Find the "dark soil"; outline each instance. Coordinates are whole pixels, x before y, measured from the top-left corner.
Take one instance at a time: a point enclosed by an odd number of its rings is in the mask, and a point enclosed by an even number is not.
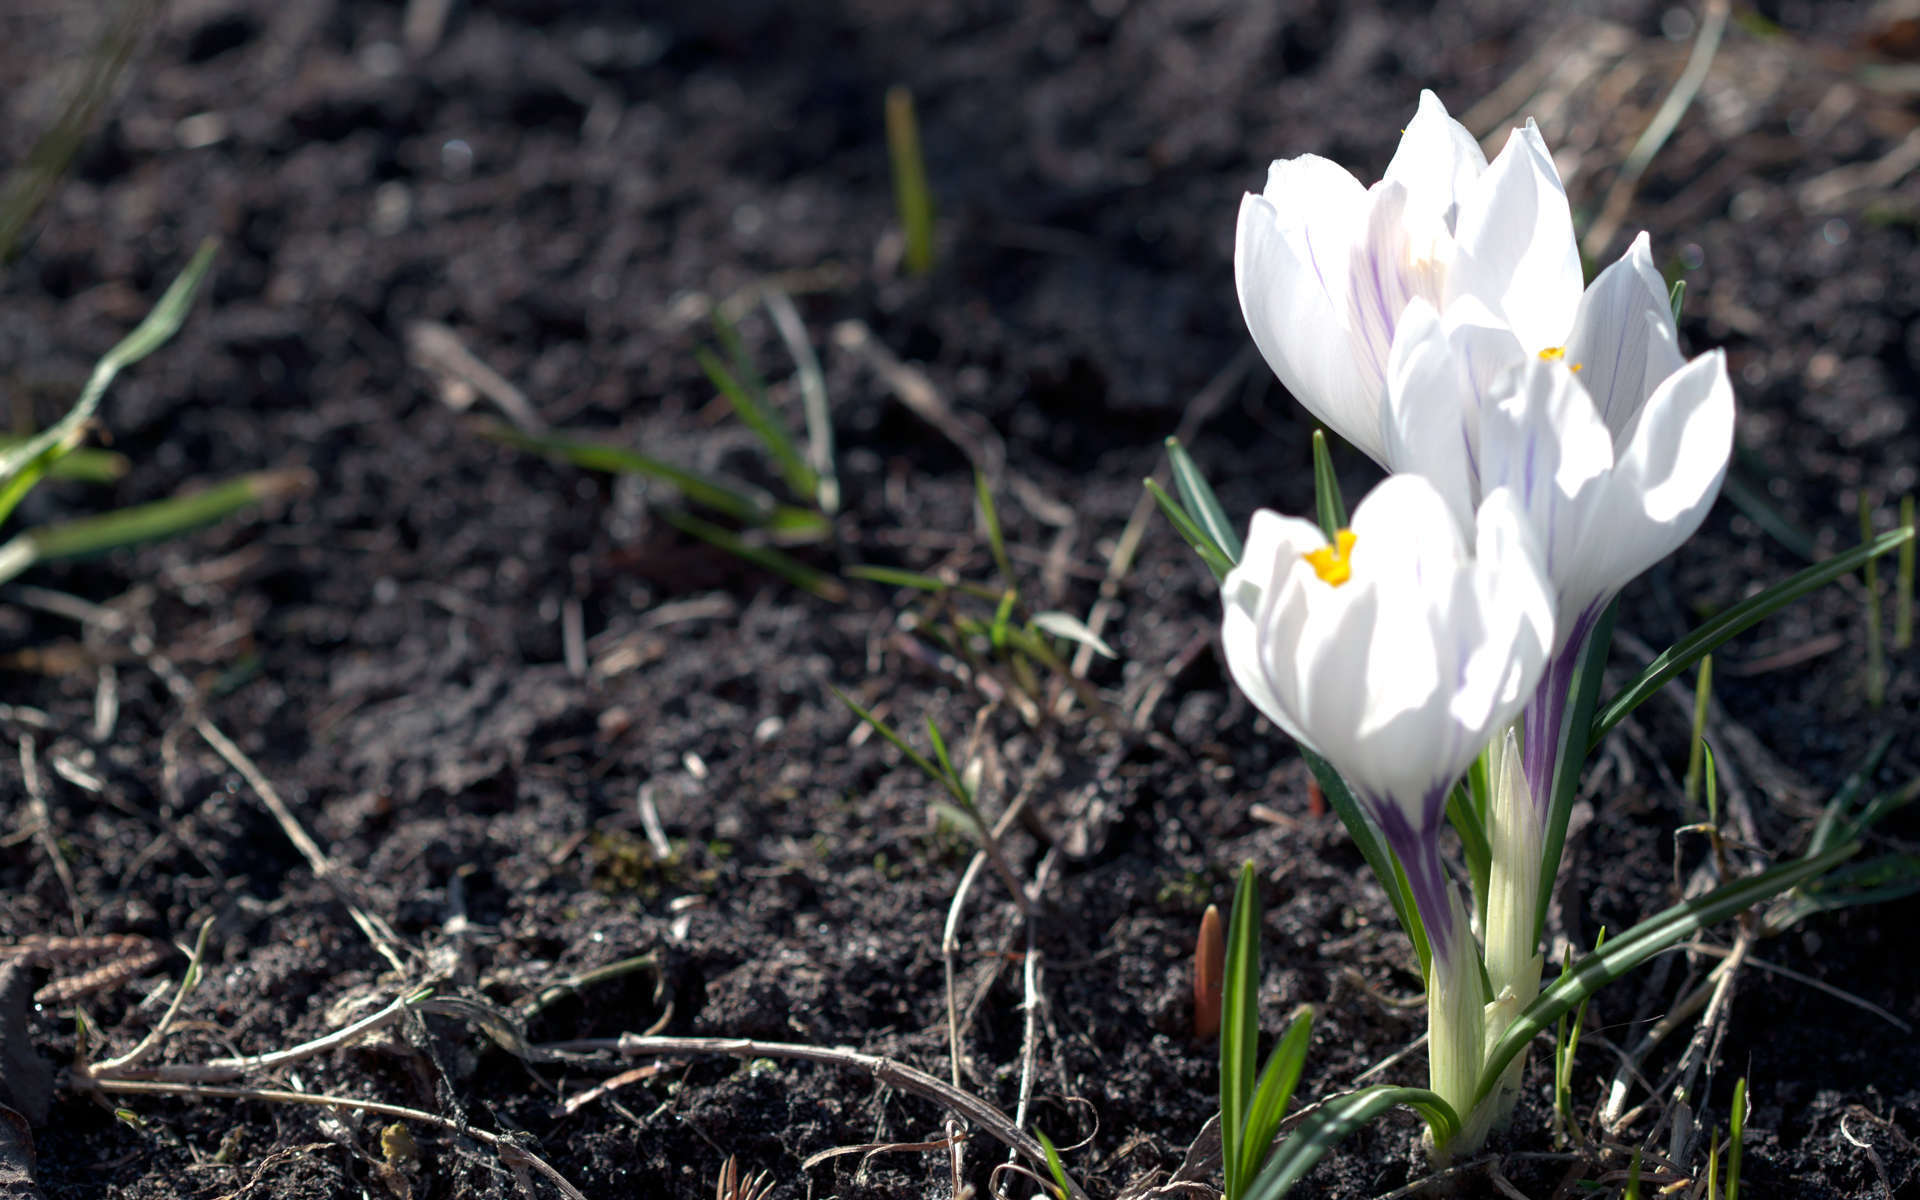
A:
[[[1005,839],[1014,869],[1030,877],[1057,838],[1034,926],[1040,990],[1031,1115],[1096,1197],[1169,1173],[1214,1107],[1213,1048],[1191,1038],[1187,967],[1199,915],[1249,856],[1263,869],[1266,1027],[1307,1001],[1322,1013],[1302,1097],[1329,1095],[1422,1031],[1408,947],[1336,821],[1308,813],[1302,764],[1224,682],[1206,572],[1156,515],[1104,633],[1120,657],[1089,672],[1101,703],[1132,709],[1159,684],[1142,732],[1097,713],[1026,722],[1002,667],[971,673],[898,621],[925,600],[855,581],[844,603],[816,598],[673,527],[669,489],[550,463],[485,439],[406,350],[413,322],[444,324],[554,425],[771,486],[777,482],[696,364],[710,306],[775,275],[792,291],[827,372],[845,500],[832,545],[795,551],[817,569],[868,561],[994,582],[966,454],[910,410],[835,329],[861,321],[1006,457],[994,480],[1019,583],[1035,607],[1086,613],[1164,438],[1248,345],[1230,281],[1234,209],[1273,156],[1320,151],[1376,178],[1424,85],[1487,134],[1536,113],[1588,218],[1685,58],[1690,15],[1653,4],[1243,4],[1209,0],[460,3],[430,49],[403,50],[403,7],[366,1],[179,0],[153,25],[117,97],[5,277],[0,342],[9,395],[47,421],[207,235],[224,247],[206,295],[177,341],[124,379],[103,409],[103,434],[134,466],[112,490],[61,483],[24,506],[26,523],[142,500],[252,469],[304,468],[313,488],[276,511],[170,544],[37,571],[0,598],[9,741],[29,744],[51,825],[40,829],[21,756],[5,756],[0,939],[105,932],[186,944],[211,919],[206,965],[164,1061],[271,1052],[336,1029],[420,985],[520,1015],[553,984],[644,954],[654,965],[560,995],[527,1024],[534,1045],[647,1030],[853,1047],[949,1076],[942,928],[973,845],[930,806],[936,790],[835,701],[841,687],[923,744],[927,717],[984,770],[991,809],[1024,791],[1036,820]],[[1838,186],[1914,134],[1901,27],[1826,5],[1738,13],[1702,94],[1654,163],[1606,259],[1639,227],[1687,281],[1687,340],[1728,347],[1741,396],[1739,479],[1821,555],[1854,542],[1862,493],[1883,530],[1916,481],[1920,186],[1891,169]],[[854,1070],[779,1060],[686,1059],[566,1112],[562,1105],[630,1063],[522,1061],[472,1022],[437,1012],[251,1083],[384,1101],[517,1135],[588,1197],[707,1197],[729,1153],[788,1197],[950,1195],[948,1156],[913,1147],[802,1162],[826,1150],[940,1139],[947,1113]],[[219,1098],[91,1097],[63,1089],[32,1135],[48,1196],[512,1196],[519,1185],[485,1145],[415,1122],[415,1154],[383,1154],[384,1116]],[[1723,1129],[1733,1079],[1750,1077],[1746,1194],[1813,1199],[1920,1194],[1920,1045],[1832,991],[1750,966],[1696,1110]],[[1920,772],[1920,659],[1895,653],[1885,706],[1866,705],[1863,590],[1831,587],[1729,646],[1716,671],[1715,749],[1761,849],[1783,856],[1881,732],[1894,734],[1880,787]],[[1688,704],[1657,698],[1608,743],[1573,857],[1562,927],[1580,947],[1669,903]],[[1021,1086],[1025,929],[998,878],[982,873],[958,928],[963,1087],[1012,1112]],[[1188,443],[1233,513],[1310,507],[1309,423],[1256,362],[1241,361]],[[1695,542],[1626,593],[1620,628],[1649,647],[1804,563],[1793,546],[1725,499]],[[1755,956],[1920,1023],[1919,901],[1814,917]],[[99,16],[42,3],[0,15],[4,153],[18,163],[100,35]],[[23,1033],[54,1064],[107,1055],[126,1051],[159,1020],[186,961],[173,952],[139,975],[29,1013]],[[881,103],[891,83],[913,89],[939,215],[939,268],[922,280],[900,270]],[[1515,1130],[1454,1184],[1466,1195],[1619,1186],[1615,1166],[1551,1158],[1542,1050]],[[1596,1001],[1575,1094],[1590,1113],[1615,1060],[1713,959],[1675,956]],[[1301,1194],[1373,1197],[1419,1175],[1414,1122],[1399,1117],[1345,1143]],[[248,784],[194,728],[202,714],[241,747],[341,870],[320,880]],[[742,334],[797,428],[789,354],[762,309],[743,303]],[[108,607],[153,643],[48,611],[47,588]],[[346,894],[393,929],[402,976],[349,917]],[[975,1133],[964,1183],[982,1190],[1004,1151]],[[646,788],[672,849],[655,857],[635,805]],[[587,670],[570,669],[565,625],[579,615]],[[1507,107],[1474,105],[1529,71]],[[1383,1077],[1422,1082],[1417,1051]],[[1342,456],[1350,495],[1371,478]]]

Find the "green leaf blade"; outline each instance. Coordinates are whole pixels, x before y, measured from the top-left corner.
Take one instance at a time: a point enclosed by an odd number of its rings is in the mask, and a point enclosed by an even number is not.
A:
[[[1169,437],[1165,444],[1177,492],[1186,510],[1191,514],[1228,559],[1237,562],[1244,552],[1241,540],[1218,501],[1217,496],[1179,440]]]
[[[1250,1102],[1245,1118],[1246,1124],[1240,1139],[1240,1179],[1250,1182],[1256,1177],[1283,1122],[1303,1069],[1312,1032],[1314,1013],[1311,1007],[1304,1006],[1271,1054]]]
[[[1425,1089],[1379,1085],[1329,1099],[1305,1119],[1274,1153],[1245,1194],[1245,1200],[1280,1200],[1336,1145],[1348,1135],[1400,1105],[1414,1108],[1427,1123],[1437,1144],[1444,1145],[1457,1134],[1460,1120],[1443,1098]]]
[[[1605,733],[1677,675],[1733,637],[1800,598],[1861,567],[1868,560],[1895,551],[1915,540],[1915,530],[1903,528],[1887,532],[1870,541],[1801,571],[1707,621],[1653,660],[1642,672],[1594,715],[1589,745],[1596,745]]]
[[[1222,1157],[1227,1200],[1238,1200],[1242,1189],[1242,1144],[1247,1126],[1247,1115],[1256,1086],[1258,1026],[1258,991],[1260,979],[1260,912],[1254,863],[1247,861],[1240,872],[1230,916],[1223,984],[1219,1051]]]
[[[1785,891],[1820,878],[1858,851],[1859,843],[1850,843],[1818,855],[1798,859],[1725,885],[1704,896],[1679,903],[1642,922],[1585,957],[1548,988],[1510,1024],[1489,1049],[1477,1091],[1476,1104],[1495,1090],[1505,1069],[1538,1033],[1552,1026],[1563,1015],[1595,991],[1688,936]]]
[[[1331,541],[1338,530],[1348,527],[1348,514],[1332,464],[1328,440],[1323,430],[1315,429],[1312,440],[1312,456],[1314,469],[1317,519],[1326,537]]]

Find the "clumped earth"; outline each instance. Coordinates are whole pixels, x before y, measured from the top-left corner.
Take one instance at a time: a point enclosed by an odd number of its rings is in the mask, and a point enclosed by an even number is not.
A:
[[[1335,819],[1310,810],[1301,763],[1224,682],[1206,573],[1156,515],[1113,593],[1090,694],[1063,716],[1030,721],[991,655],[974,669],[931,647],[926,599],[860,580],[823,600],[675,528],[672,489],[547,461],[480,435],[470,378],[419,352],[418,322],[437,324],[553,426],[771,487],[778,481],[698,368],[712,305],[729,303],[787,421],[801,419],[788,349],[755,297],[768,280],[790,291],[826,374],[845,502],[830,544],[794,551],[820,571],[863,562],[997,581],[973,503],[973,465],[985,466],[1030,605],[1087,614],[1168,434],[1178,428],[1232,513],[1309,507],[1308,422],[1250,355],[1230,282],[1233,211],[1272,157],[1319,151],[1376,178],[1424,85],[1487,136],[1533,113],[1560,155],[1581,218],[1614,222],[1603,261],[1641,227],[1687,287],[1690,347],[1727,346],[1741,401],[1736,485],[1694,542],[1626,593],[1615,683],[1702,616],[1855,540],[1860,495],[1883,530],[1916,481],[1920,186],[1908,178],[1910,24],[1786,2],[1737,13],[1700,94],[1622,208],[1609,208],[1621,163],[1686,60],[1697,14],[1653,4],[1237,5],[1201,0],[456,5],[437,31],[391,3],[183,0],[157,15],[107,112],[4,277],[0,339],[10,400],[47,421],[207,235],[222,255],[187,329],[109,397],[101,433],[133,466],[117,486],[43,488],[21,520],[73,515],[264,467],[310,471],[311,488],[277,510],[168,544],[38,571],[0,597],[6,684],[0,955],[13,950],[4,1027],[12,1108],[34,1114],[35,1180],[48,1196],[508,1196],[524,1187],[484,1134],[512,1134],[586,1196],[706,1197],[729,1154],[785,1197],[950,1194],[945,1111],[854,1069],[767,1058],[683,1057],[580,1103],[587,1090],[646,1060],[558,1059],[539,1048],[644,1031],[855,1047],[950,1078],[943,929],[974,844],[935,808],[936,789],[833,698],[840,687],[923,747],[928,717],[981,769],[990,810],[1025,797],[1004,849],[1037,898],[1028,924],[992,870],[973,883],[953,955],[961,1087],[1012,1113],[1029,1070],[1030,1112],[1097,1197],[1167,1178],[1213,1109],[1213,1048],[1192,1038],[1187,969],[1200,912],[1251,857],[1266,901],[1264,1027],[1309,1001],[1321,1012],[1302,1099],[1332,1094],[1421,1032],[1409,949]],[[1731,997],[1693,1112],[1723,1130],[1734,1079],[1752,1080],[1744,1181],[1755,1196],[1910,1196],[1920,1173],[1920,974],[1912,899],[1815,918],[1756,948]],[[1864,590],[1850,580],[1765,623],[1724,652],[1710,731],[1745,863],[1794,851],[1823,800],[1890,733],[1876,788],[1920,772],[1917,659],[1893,654],[1885,706],[1866,704]],[[1688,704],[1657,698],[1598,756],[1556,927],[1580,947],[1671,902]],[[421,1108],[476,1132],[270,1101],[48,1092],[31,1067],[125,1052],[158,1022],[206,921],[205,965],[159,1061],[270,1053],[324,1035],[425,984],[459,1002],[246,1082]],[[102,37],[99,15],[43,4],[0,15],[5,154],[19,163]],[[1554,1157],[1541,1051],[1516,1129],[1443,1187],[1541,1197],[1620,1187],[1624,1158]],[[1574,1087],[1585,1120],[1626,1048],[1717,960],[1676,953],[1597,999]],[[928,279],[902,271],[881,113],[889,84],[912,89],[939,216],[939,265]],[[1406,1116],[1351,1138],[1300,1194],[1379,1196],[1425,1172]],[[260,798],[264,782],[332,864],[324,879]],[[1005,1152],[975,1131],[961,1182],[981,1190]],[[66,960],[47,935],[132,935]],[[1342,456],[1350,496],[1370,484],[1367,464]],[[1683,875],[1707,860],[1700,838],[1680,840]],[[1669,1095],[1618,1136],[1646,1138]],[[1381,1078],[1419,1082],[1417,1050]],[[1692,1023],[1646,1069],[1672,1069]]]

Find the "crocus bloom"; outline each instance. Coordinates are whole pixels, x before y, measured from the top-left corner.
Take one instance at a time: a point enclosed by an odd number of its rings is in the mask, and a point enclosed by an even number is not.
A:
[[[1512,722],[1532,693],[1552,644],[1552,607],[1527,519],[1513,494],[1498,490],[1479,507],[1471,548],[1434,485],[1419,476],[1399,475],[1385,480],[1357,507],[1350,526],[1329,542],[1316,524],[1262,510],[1253,519],[1241,561],[1223,582],[1225,656],[1233,680],[1264,715],[1334,765],[1379,828],[1405,869],[1432,952],[1429,987],[1430,1067],[1434,1089],[1466,1116],[1482,1059],[1484,1031],[1478,957],[1463,909],[1448,882],[1438,839],[1448,794],[1493,736]]]
[[[1564,344],[1581,296],[1582,274],[1565,191],[1534,123],[1515,130],[1492,164],[1431,91],[1425,91],[1382,180],[1368,189],[1340,165],[1311,154],[1272,163],[1264,192],[1243,199],[1236,234],[1235,275],[1244,317],[1261,352],[1288,390],[1322,422],[1386,467],[1380,417],[1389,354],[1407,305],[1417,298],[1441,312],[1461,297],[1473,297],[1535,348]]]
[[[1458,303],[1443,314],[1419,300],[1410,305],[1391,357],[1383,435],[1388,467],[1432,478],[1465,529],[1483,495],[1504,487],[1514,491],[1540,543],[1555,599],[1557,634],[1553,657],[1528,716],[1524,774],[1537,804],[1544,804],[1572,672],[1596,619],[1626,583],[1679,547],[1699,526],[1721,487],[1732,445],[1734,402],[1723,353],[1716,350],[1687,362],[1681,357],[1667,295],[1642,237],[1586,291],[1563,343],[1538,348],[1475,302]]]

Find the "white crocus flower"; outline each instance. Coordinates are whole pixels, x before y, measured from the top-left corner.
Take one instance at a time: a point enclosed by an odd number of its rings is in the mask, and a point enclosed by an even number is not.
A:
[[[1439,312],[1470,296],[1516,331],[1522,343],[1562,345],[1581,299],[1581,269],[1564,187],[1535,125],[1515,130],[1492,164],[1431,91],[1425,91],[1382,180],[1368,189],[1340,165],[1311,154],[1272,163],[1264,192],[1243,199],[1236,234],[1235,275],[1244,317],[1261,352],[1288,390],[1323,423],[1389,468],[1381,436],[1381,409],[1389,355],[1408,304],[1418,299]]]
[[[1235,682],[1261,712],[1340,771],[1405,869],[1432,952],[1429,981],[1430,1085],[1467,1119],[1483,1056],[1485,1030],[1477,948],[1440,856],[1439,833],[1449,793],[1491,738],[1513,721],[1532,693],[1553,642],[1552,607],[1531,530],[1515,496],[1498,490],[1479,507],[1471,548],[1433,484],[1417,475],[1384,480],[1356,509],[1351,524],[1330,543],[1316,524],[1263,510],[1253,517],[1242,560],[1223,582],[1225,658]]]
[[[1527,716],[1526,779],[1536,803],[1544,805],[1571,675],[1596,619],[1625,584],[1679,547],[1697,529],[1720,489],[1732,446],[1734,401],[1722,351],[1684,361],[1678,352],[1672,314],[1643,236],[1587,290],[1565,343],[1535,348],[1477,303],[1459,303],[1444,314],[1418,301],[1409,309],[1391,359],[1382,434],[1389,468],[1431,477],[1465,529],[1482,496],[1506,486],[1518,497],[1540,542],[1555,598],[1557,636],[1554,655]]]

